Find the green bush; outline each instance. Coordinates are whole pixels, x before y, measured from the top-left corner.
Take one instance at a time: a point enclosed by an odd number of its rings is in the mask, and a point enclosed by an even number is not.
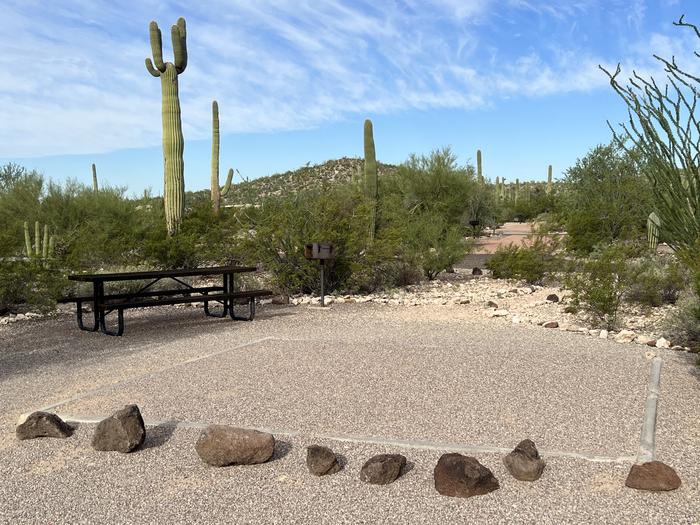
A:
[[[554,252],[557,244],[540,236],[535,236],[530,246],[520,246],[512,244],[499,247],[495,254],[487,261],[486,266],[495,278],[503,278],[520,279],[532,284],[541,284],[550,274],[556,266],[556,259]]]
[[[566,277],[565,286],[572,292],[571,301],[571,307],[576,310],[582,309],[592,315],[595,321],[608,329],[616,328],[618,313],[623,297],[628,290],[632,279],[632,271],[627,261],[638,251],[637,247],[624,243],[615,244],[600,246],[587,258],[579,261]]]
[[[667,321],[667,329],[674,334],[674,344],[678,344],[687,346],[696,351],[700,351],[700,300],[697,294],[690,291],[685,291],[679,297],[677,303],[677,308]]]
[[[631,302],[649,306],[656,307],[666,304],[675,304],[682,290],[688,287],[688,279],[687,272],[678,262],[675,258],[668,256],[664,257],[654,256],[630,262],[631,281],[625,299]]]
[[[45,265],[45,263],[39,260],[31,259],[29,260],[0,261],[0,315],[9,311],[17,311],[18,309],[48,311],[54,309],[57,300],[68,286],[68,282],[63,273]]]

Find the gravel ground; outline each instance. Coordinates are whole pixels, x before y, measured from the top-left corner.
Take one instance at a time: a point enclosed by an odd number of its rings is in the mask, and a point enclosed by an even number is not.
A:
[[[170,308],[128,313],[126,335],[120,339],[79,332],[68,316],[1,327],[0,378],[0,523],[165,523],[305,523],[435,523],[457,521],[484,523],[692,523],[700,522],[700,457],[700,379],[689,355],[659,350],[664,362],[657,442],[658,458],[674,466],[685,484],[669,494],[647,494],[624,488],[624,479],[637,448],[649,365],[642,348],[529,326],[512,326],[471,316],[458,306],[405,308],[364,304],[336,305],[329,309],[265,307],[251,324],[201,318],[202,310]],[[475,454],[502,481],[499,492],[463,501],[437,495],[432,485],[432,471],[443,447],[510,447],[527,436],[535,439],[549,464],[542,479],[532,485],[510,479],[497,453]],[[76,397],[55,407],[56,412],[78,416],[104,416],[128,402],[138,402],[147,421],[170,421],[174,423],[150,428],[145,450],[129,455],[93,452],[88,443],[94,425],[82,424],[72,439],[17,442],[13,431],[19,414]],[[199,430],[177,422],[235,424],[276,429],[280,441],[275,461],[254,467],[206,468],[192,449]],[[368,486],[359,481],[358,470],[369,456],[384,452],[404,453],[413,467],[397,483],[386,487]],[[347,468],[332,477],[317,480],[304,469],[305,446],[313,443],[327,444],[346,458]],[[606,457],[609,461],[595,462],[566,456],[577,453]],[[404,440],[438,443],[436,447],[387,444]],[[342,436],[357,436],[359,441],[341,441]]]

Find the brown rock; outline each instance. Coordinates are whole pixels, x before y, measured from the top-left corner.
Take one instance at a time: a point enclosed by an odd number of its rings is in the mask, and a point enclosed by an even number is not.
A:
[[[341,468],[338,462],[335,454],[330,448],[316,445],[307,447],[307,458],[306,460],[307,466],[311,474],[318,476],[329,475],[338,472]]]
[[[557,294],[549,294],[546,298],[546,300],[550,302],[557,303],[561,300],[560,299]]]
[[[544,323],[542,326],[545,328],[551,328],[549,329],[557,328],[559,327],[559,323],[556,321],[551,321]]]
[[[472,275],[479,276],[483,275],[483,271],[478,267],[474,267],[472,271]]]
[[[223,425],[209,425],[200,435],[195,446],[197,452],[202,461],[210,465],[219,467],[237,464],[255,464],[267,462],[274,454],[275,440],[271,434],[252,430]]]
[[[98,424],[92,439],[92,445],[95,450],[102,451],[116,451],[124,453],[132,452],[142,445],[145,439],[146,433],[144,423],[138,407],[135,405],[128,405],[116,412],[111,416],[103,420]]]
[[[35,411],[22,423],[16,427],[16,437],[20,440],[32,439],[42,437],[67,438],[71,436],[73,432],[73,428],[65,423],[60,417],[54,414],[40,411]]]
[[[513,451],[503,458],[504,464],[513,477],[521,481],[534,481],[540,478],[546,464],[540,457],[539,453],[533,441],[527,439],[520,442]]]
[[[681,481],[674,469],[660,461],[653,461],[645,463],[633,465],[624,484],[628,487],[640,490],[653,491],[669,491],[674,490],[680,487]]]
[[[489,308],[498,308],[498,304],[495,302],[490,300],[486,303],[486,307]]]
[[[473,496],[486,494],[499,488],[499,484],[490,469],[484,466],[474,458],[457,453],[448,453],[441,456],[434,470],[434,481],[436,490],[442,495],[467,498]]]
[[[402,470],[406,464],[406,460],[405,456],[398,454],[382,454],[374,456],[367,461],[363,466],[360,473],[360,479],[365,482],[372,484],[384,485],[394,482],[400,475]]]

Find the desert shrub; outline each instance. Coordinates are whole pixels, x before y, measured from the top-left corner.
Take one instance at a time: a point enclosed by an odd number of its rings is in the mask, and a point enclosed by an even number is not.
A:
[[[665,304],[674,304],[683,290],[688,287],[688,276],[686,271],[674,257],[646,257],[639,260],[630,262],[631,281],[628,290],[625,295],[625,300],[645,305],[655,307]]]
[[[540,236],[535,236],[528,247],[511,244],[499,247],[495,254],[487,261],[486,266],[495,278],[505,278],[520,279],[532,284],[542,283],[545,279],[554,269],[556,265],[555,248],[555,243]]]
[[[642,162],[634,152],[626,152],[612,144],[604,146],[598,146],[568,169],[564,181],[564,196],[565,204],[564,213],[567,233],[566,244],[567,249],[582,254],[588,254],[600,243],[608,244],[618,241],[633,239],[644,235],[646,220],[653,208],[651,200],[651,191],[648,181],[644,176]]]
[[[53,309],[58,299],[69,284],[63,273],[51,267],[47,267],[42,261],[31,259],[27,260],[0,261],[0,314],[10,311],[15,311],[19,308],[46,311]]]
[[[403,251],[404,260],[421,269],[426,278],[432,280],[436,278],[438,274],[450,268],[467,254],[469,250],[469,246],[462,233],[461,228],[457,225],[447,223],[439,214],[425,212],[409,218],[406,241]]]
[[[622,242],[609,245],[601,245],[585,259],[577,261],[565,279],[565,286],[572,292],[571,299],[571,307],[576,310],[583,310],[591,314],[596,322],[610,330],[616,327],[618,313],[623,297],[628,290],[632,279],[632,273],[628,261],[639,248]]]
[[[676,309],[666,321],[667,329],[674,334],[674,343],[687,346],[696,351],[700,351],[700,300],[697,294],[690,290],[686,290],[679,296]]]

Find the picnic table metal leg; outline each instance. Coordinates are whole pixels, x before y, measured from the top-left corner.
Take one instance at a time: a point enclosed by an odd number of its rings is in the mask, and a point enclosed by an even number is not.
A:
[[[204,307],[205,315],[218,318],[222,318],[226,317],[228,313],[229,303],[229,299],[225,299],[222,301],[218,301],[223,303],[223,311],[220,313],[212,313],[209,309],[209,301],[205,300],[204,303]],[[223,293],[228,293],[229,289],[228,283],[229,279],[228,278],[229,274],[223,274]],[[208,295],[208,292],[201,292],[204,296]]]
[[[80,329],[84,331],[93,332],[97,331],[99,327],[99,318],[93,301],[93,305],[94,321],[92,327],[85,327],[84,322],[83,324],[82,300],[76,300],[76,311],[77,323]]]
[[[100,315],[100,326],[101,332],[106,335],[115,336],[121,336],[124,331],[124,324],[123,309],[118,307],[117,311],[118,323],[117,330],[115,331],[108,330],[106,326],[106,314],[103,310]]]

